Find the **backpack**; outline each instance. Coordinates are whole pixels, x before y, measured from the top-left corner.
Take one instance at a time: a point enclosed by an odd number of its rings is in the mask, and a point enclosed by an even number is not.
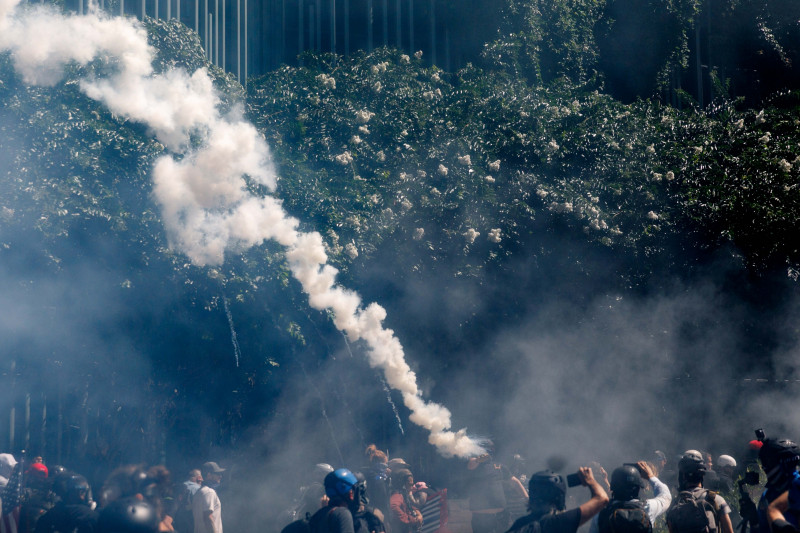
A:
[[[717,517],[718,511],[715,500],[717,493],[709,490],[694,493],[690,491],[681,491],[666,513],[666,519],[673,533],[716,533],[718,529]]]
[[[292,522],[283,528],[280,533],[311,533],[310,518],[308,514],[303,518],[301,518]]]
[[[633,500],[625,501],[615,500],[600,512],[598,519],[598,526],[601,533],[653,533],[652,524],[646,511],[644,503],[638,500]]]

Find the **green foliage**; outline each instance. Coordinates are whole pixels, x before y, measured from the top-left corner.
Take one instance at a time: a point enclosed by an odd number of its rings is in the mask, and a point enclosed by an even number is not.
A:
[[[275,148],[282,178],[279,193],[289,209],[316,228],[327,228],[328,246],[334,261],[344,267],[359,254],[369,254],[385,240],[415,242],[414,252],[428,257],[422,264],[460,257],[455,272],[477,275],[483,266],[531,246],[536,217],[552,217],[587,235],[588,241],[625,250],[633,262],[676,251],[675,242],[684,242],[695,253],[667,257],[668,264],[690,268],[697,256],[732,241],[743,250],[750,265],[759,268],[774,260],[798,262],[788,228],[799,222],[792,187],[797,171],[797,136],[793,128],[796,110],[790,106],[756,115],[729,104],[704,111],[681,111],[658,103],[641,101],[628,105],[565,81],[538,89],[500,73],[469,68],[451,76],[394,52],[382,50],[334,63],[330,57],[306,57],[306,68],[285,68],[250,84],[250,113]],[[366,123],[359,121],[359,112],[370,115]],[[758,140],[770,130],[769,142]]]

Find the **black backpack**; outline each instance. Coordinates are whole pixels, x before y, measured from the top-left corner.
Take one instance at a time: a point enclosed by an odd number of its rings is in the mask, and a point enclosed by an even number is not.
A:
[[[311,533],[310,520],[310,515],[306,513],[305,517],[299,519],[292,522],[283,528],[280,533]]]
[[[630,500],[626,501],[614,500],[606,507],[601,511],[598,517],[598,525],[600,533],[652,533],[652,524],[646,511],[644,503],[638,500]]]
[[[673,501],[666,514],[666,519],[673,533],[716,533],[718,529],[718,515],[719,511],[716,504],[716,492],[705,490],[696,493],[689,491],[681,491]]]

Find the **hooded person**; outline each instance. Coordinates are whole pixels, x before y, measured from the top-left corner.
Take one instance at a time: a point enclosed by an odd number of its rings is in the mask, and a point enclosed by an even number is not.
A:
[[[590,490],[590,499],[576,508],[566,510],[566,496],[567,486],[564,477],[549,470],[534,473],[529,480],[529,514],[515,521],[507,533],[576,533],[577,529],[598,514],[607,504],[609,500],[607,493],[593,476],[591,469],[587,467],[581,467],[577,474],[581,484]]]
[[[610,483],[611,493],[611,499],[610,504],[591,520],[590,533],[609,533],[613,515],[617,509],[641,509],[640,515],[647,518],[650,532],[657,518],[665,512],[670,505],[672,498],[669,488],[662,482],[658,478],[653,470],[647,462],[641,461],[634,465],[627,464],[617,468],[612,472]],[[639,491],[646,487],[648,483],[653,489],[654,497],[643,501],[639,500]],[[615,532],[625,528],[613,528]],[[620,518],[627,513],[619,513]],[[640,520],[643,525],[645,520]]]
[[[0,488],[4,488],[8,483],[10,477],[17,462],[13,455],[8,453],[2,453],[0,456]]]

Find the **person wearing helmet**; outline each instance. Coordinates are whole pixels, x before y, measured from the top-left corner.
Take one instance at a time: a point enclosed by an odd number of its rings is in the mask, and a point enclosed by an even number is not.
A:
[[[484,445],[486,452],[479,456],[470,458],[467,464],[467,468],[471,473],[469,507],[472,514],[471,523],[473,533],[500,533],[507,529],[510,522],[510,515],[508,501],[506,497],[506,489],[513,491],[517,497],[528,499],[528,494],[521,482],[515,477],[505,465],[494,460],[495,451],[493,442],[489,439]]]
[[[607,533],[610,522],[609,518],[616,509],[624,508],[628,509],[641,508],[651,526],[659,516],[665,512],[670,505],[672,498],[669,488],[662,482],[658,478],[650,465],[643,460],[635,464],[626,464],[615,469],[612,473],[610,482],[611,496],[611,503],[591,520],[590,533]],[[654,497],[643,502],[639,500],[639,490],[646,487],[645,478],[650,484],[654,493]]]
[[[70,533],[74,531],[78,533],[95,533],[99,515],[91,507],[91,488],[85,477],[74,473],[64,472],[55,479],[54,488],[57,495],[60,499],[53,508],[46,512],[37,522],[35,528],[35,533]]]
[[[779,518],[778,513],[784,514],[789,524],[797,526],[797,520],[793,513],[784,513],[791,508],[800,509],[800,475],[797,471],[797,467],[800,462],[800,450],[793,440],[764,438],[758,456],[763,469],[767,476],[767,482],[758,504],[759,526],[759,531],[769,533],[769,507],[785,493],[787,496],[773,506],[773,522]],[[788,500],[793,494],[797,494],[796,507],[791,507]],[[779,526],[786,525],[779,522]]]
[[[382,511],[370,505],[367,489],[368,485],[366,476],[360,472],[354,472],[357,482],[354,491],[354,499],[351,505],[349,506],[353,515],[355,533],[384,533],[386,530]]]
[[[26,471],[24,478],[24,487],[22,491],[18,533],[33,533],[37,522],[45,513],[53,508],[56,502],[57,498],[51,489],[52,481],[48,476],[50,471],[42,462],[33,462]]]
[[[97,533],[155,533],[159,531],[159,517],[156,508],[148,502],[136,497],[123,497],[109,503],[100,513],[97,528]]]
[[[576,508],[566,510],[566,493],[567,487],[564,477],[549,470],[541,471],[533,474],[529,480],[529,507],[530,513],[514,522],[507,533],[522,533],[533,532],[538,530],[542,533],[576,533],[577,529],[590,520],[602,510],[609,501],[609,496],[593,476],[591,469],[587,467],[580,467],[577,474],[581,484],[589,488],[591,496],[589,500]]]
[[[299,488],[299,494],[295,500],[296,504],[291,511],[291,520],[301,519],[312,515],[321,508],[327,505],[328,501],[323,484],[323,481],[326,475],[334,471],[333,467],[326,463],[316,463],[306,475],[306,483]]]
[[[703,480],[706,468],[702,454],[695,450],[686,450],[678,463],[678,484],[679,494],[672,502],[667,512],[667,523],[670,533],[693,533],[699,519],[704,522],[703,527],[710,533],[733,533],[733,527],[729,516],[731,509],[725,500],[718,494],[703,487]]]
[[[353,516],[351,510],[357,504],[355,491],[358,481],[354,474],[346,468],[341,468],[329,473],[324,478],[324,484],[325,493],[329,500],[327,505],[315,513],[309,520],[309,526],[311,533],[355,533]]]
[[[719,490],[720,492],[729,493],[733,491],[735,487],[735,483],[734,481],[737,464],[736,460],[731,455],[720,455],[717,460],[716,465],[718,476]]]
[[[225,469],[221,468],[216,462],[207,462],[202,465],[201,470],[203,481],[203,485],[192,498],[192,506],[194,525],[194,533],[223,533],[220,500],[215,489],[219,486]]]

